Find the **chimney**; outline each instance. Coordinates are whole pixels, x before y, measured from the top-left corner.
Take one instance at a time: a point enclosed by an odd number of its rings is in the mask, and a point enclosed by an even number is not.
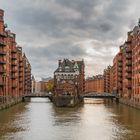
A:
[[[61,62],[61,60],[58,60],[58,65],[60,68]]]
[[[72,60],[72,64],[73,63],[76,61]]]

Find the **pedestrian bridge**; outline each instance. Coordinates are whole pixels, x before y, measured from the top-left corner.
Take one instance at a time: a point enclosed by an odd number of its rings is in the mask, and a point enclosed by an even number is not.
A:
[[[37,93],[26,94],[21,98],[23,98],[23,102],[26,98],[50,98],[48,99],[52,100],[52,94],[45,92],[46,93],[42,92]]]
[[[88,93],[87,92],[84,96],[83,94],[83,98],[100,98],[107,99],[105,98],[110,99],[116,98],[117,100],[118,98],[119,97],[115,94],[105,93],[101,93],[92,92]]]
[[[118,100],[119,99],[117,95],[116,94],[104,93],[90,92],[91,93],[87,93],[82,96],[82,98],[94,98],[109,99],[114,99]],[[25,99],[36,98],[49,98],[51,102],[53,97],[51,93],[44,92],[46,93],[42,92],[38,92],[40,93],[35,93],[27,94],[23,96],[23,101],[25,101]]]

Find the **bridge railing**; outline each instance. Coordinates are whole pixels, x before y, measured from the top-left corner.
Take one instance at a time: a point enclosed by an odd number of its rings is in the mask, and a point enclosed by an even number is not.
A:
[[[107,97],[118,98],[117,94],[105,93],[99,93],[95,92],[92,92],[88,93],[82,96],[85,97]]]
[[[27,94],[23,95],[23,97],[37,97],[48,96],[52,96],[52,94],[45,92],[46,93],[42,92],[37,93]]]

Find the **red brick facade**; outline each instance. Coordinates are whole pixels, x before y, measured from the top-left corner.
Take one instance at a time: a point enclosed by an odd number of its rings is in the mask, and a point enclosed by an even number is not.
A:
[[[119,52],[115,57],[113,60],[113,84],[112,82],[113,86],[112,91],[114,93],[119,93],[117,92],[122,93],[122,87],[123,89],[122,84],[122,73],[123,75],[122,66],[123,66],[122,59],[122,52]]]
[[[134,29],[127,34],[127,39],[124,43],[124,44],[120,46],[120,50],[114,58],[113,61],[113,66],[108,66],[104,71],[103,77],[104,81],[104,92],[113,93],[118,94],[119,97],[128,101],[132,101],[130,102],[134,104],[132,105],[136,105],[140,103],[140,20],[138,26],[135,26]],[[96,91],[98,92],[100,88],[97,85],[97,81],[94,79],[88,79],[86,82],[86,91],[93,92],[91,91]]]
[[[85,90],[85,81],[84,74],[85,76],[84,69],[84,61],[75,61],[73,60],[71,61],[67,59],[62,60],[64,61],[59,60],[59,64],[57,69],[54,73],[54,82],[55,96],[68,95],[74,96],[78,96],[84,94]]]
[[[104,92],[111,93],[112,91],[113,85],[112,84],[113,80],[112,76],[114,75],[112,75],[113,69],[111,66],[108,66],[107,69],[104,70]]]
[[[135,104],[135,105],[139,104],[140,100],[140,20],[138,26],[135,26],[133,30],[129,32],[128,31],[127,39],[124,43],[124,44],[120,46],[120,50],[113,60],[112,72],[112,75],[110,75],[111,76],[113,80],[110,84],[112,83],[112,90],[104,90],[106,91],[114,93],[118,93],[119,96],[123,99],[131,101],[131,103]],[[107,74],[109,77],[109,72],[108,73],[105,69],[104,77],[105,75],[105,79],[107,79],[106,77]],[[109,81],[107,80],[105,82],[106,85],[105,88],[109,86],[107,85],[111,86],[107,83]]]
[[[20,97],[24,94],[27,94],[31,92],[31,67],[29,62],[25,55],[23,55],[22,50],[22,48],[17,46],[16,41],[16,35],[9,30],[5,30],[6,26],[4,23],[4,18],[3,20],[4,15],[4,11],[2,10],[0,10],[0,102],[5,102],[11,99],[14,99]]]
[[[104,91],[104,80],[102,75],[97,75],[86,79],[85,86],[85,91],[86,93],[90,92],[94,92],[103,93]]]

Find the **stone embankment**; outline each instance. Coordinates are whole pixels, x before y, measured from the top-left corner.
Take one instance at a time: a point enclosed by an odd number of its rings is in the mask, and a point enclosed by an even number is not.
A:
[[[2,110],[10,107],[17,104],[22,101],[22,98],[17,99],[11,100],[6,103],[1,104],[3,103],[0,103],[0,110]]]
[[[120,103],[133,107],[137,109],[140,109],[140,104],[136,102],[135,102],[132,100],[121,98],[119,100]]]

